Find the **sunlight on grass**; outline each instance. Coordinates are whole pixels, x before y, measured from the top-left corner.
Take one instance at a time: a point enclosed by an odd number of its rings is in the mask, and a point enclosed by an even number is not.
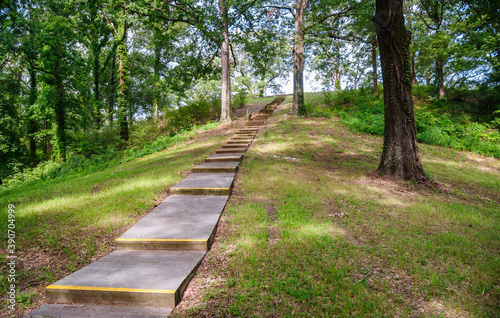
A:
[[[312,223],[304,225],[300,229],[300,234],[307,238],[314,238],[320,236],[331,236],[332,238],[336,238],[344,236],[347,232],[343,229],[335,227],[333,224],[325,223]]]
[[[230,234],[221,234],[221,245],[214,247],[207,257],[215,257],[227,246],[237,246],[230,257],[219,260],[228,266],[220,273],[226,282],[199,292],[215,293],[195,308],[173,316],[189,317],[201,314],[211,316],[231,316],[233,312],[245,313],[244,316],[361,317],[488,317],[497,315],[500,290],[498,286],[500,250],[500,185],[498,175],[499,160],[435,146],[421,145],[423,167],[440,185],[435,188],[383,178],[372,172],[377,169],[382,143],[380,137],[352,133],[336,119],[312,118],[293,119],[275,113],[260,136],[264,136],[247,155],[240,167],[235,196],[239,199],[230,199],[225,213]],[[256,155],[256,151],[267,154],[303,158],[307,160],[295,161]],[[279,113],[285,114],[291,105],[285,105]]]
[[[17,251],[18,261],[28,270],[22,272],[19,284],[33,284],[41,292],[46,285],[59,279],[108,253],[112,248],[114,240],[139,219],[144,213],[163,200],[168,188],[185,177],[192,167],[202,162],[227,138],[225,134],[229,127],[217,127],[214,132],[205,131],[192,135],[188,141],[165,150],[99,171],[80,176],[70,176],[62,180],[50,180],[33,184],[20,185],[15,188],[5,190],[0,198],[0,204],[14,203],[16,207]],[[1,286],[5,286],[5,276],[1,276]],[[40,261],[36,253],[42,254],[44,261]],[[6,223],[6,218],[1,217],[0,224]]]

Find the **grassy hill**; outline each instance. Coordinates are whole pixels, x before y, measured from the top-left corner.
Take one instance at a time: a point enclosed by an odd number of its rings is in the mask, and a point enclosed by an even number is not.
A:
[[[382,145],[381,137],[351,131],[331,109],[322,107],[327,117],[292,118],[289,114],[291,105],[289,96],[260,132],[256,141],[247,153],[238,174],[234,192],[223,215],[214,246],[205,258],[174,317],[208,316],[282,317],[353,316],[375,317],[388,316],[492,317],[500,314],[500,225],[500,161],[495,158],[449,148],[419,144],[424,169],[436,183],[420,185],[397,181],[375,174]],[[20,316],[43,302],[43,288],[109,252],[114,239],[165,198],[167,190],[231,136],[239,123],[191,133],[165,150],[96,171],[18,185],[1,191],[0,206],[15,205],[19,280],[17,284],[19,309],[15,314]],[[0,226],[7,228],[6,209],[2,209]],[[1,296],[6,295],[6,276],[2,273]],[[2,316],[9,317],[6,307],[1,307]],[[308,95],[310,106],[318,95]],[[6,231],[2,234],[2,243],[7,246]],[[249,108],[263,101],[256,100]],[[0,302],[5,306],[5,296]]]
[[[499,315],[500,239],[500,160],[437,146],[419,145],[424,167],[437,184],[420,185],[397,181],[375,174],[382,145],[381,137],[352,132],[335,117],[329,118],[315,117],[292,119],[289,115],[290,103],[281,105],[259,135],[256,143],[247,153],[239,172],[235,190],[223,215],[215,245],[204,261],[174,317],[242,316],[247,317],[405,317],[414,316],[437,317],[491,317]]]

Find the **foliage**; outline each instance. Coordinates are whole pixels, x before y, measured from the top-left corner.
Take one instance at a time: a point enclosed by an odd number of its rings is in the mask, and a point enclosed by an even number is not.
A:
[[[152,121],[139,123],[132,127],[133,147],[119,151],[120,138],[115,129],[107,129],[100,132],[93,131],[87,134],[81,134],[74,136],[66,162],[60,162],[56,160],[43,161],[35,167],[26,169],[13,174],[6,179],[3,185],[3,189],[30,184],[42,183],[52,180],[64,180],[94,172],[150,154],[163,150],[173,145],[181,143],[198,132],[214,128],[217,123],[208,123],[202,126],[192,125],[181,128],[180,127],[166,135],[159,135],[153,138],[146,138],[137,131],[148,131],[151,136]]]
[[[485,90],[461,90],[451,91],[445,99],[439,100],[428,95],[432,88],[425,86],[416,86],[414,91],[415,105],[415,114],[417,130],[417,138],[419,142],[448,147],[455,149],[472,151],[489,156],[500,158],[500,128],[499,124],[500,118],[500,100],[496,91],[488,90],[489,94],[485,94]],[[328,113],[321,105],[325,105],[345,124],[353,131],[382,136],[384,132],[384,106],[383,99],[377,95],[373,95],[366,89],[360,90],[347,90],[336,93],[327,93],[326,103],[317,96],[311,99],[306,96],[306,103],[310,103],[310,112],[317,114]],[[489,100],[490,106],[494,111],[485,115],[482,106],[485,100]]]

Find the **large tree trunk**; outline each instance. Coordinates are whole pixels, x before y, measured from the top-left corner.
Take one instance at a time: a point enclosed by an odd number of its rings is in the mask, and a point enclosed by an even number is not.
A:
[[[377,32],[381,60],[384,88],[385,120],[385,130],[383,151],[381,161],[378,170],[383,174],[418,182],[428,180],[419,158],[416,137],[416,132],[412,96],[411,67],[409,55],[409,33],[404,26],[403,5],[403,0],[376,0],[376,13],[373,19]]]
[[[125,18],[123,18],[122,25],[119,30],[117,35],[118,41],[118,53],[117,51],[118,62],[118,114],[117,114],[120,132],[120,136],[122,140],[127,141],[129,140],[128,123],[127,119],[128,107],[128,89],[126,81],[127,71],[127,48],[126,44],[127,24]]]
[[[297,0],[296,6],[295,23],[293,58],[294,63],[293,74],[294,90],[292,112],[295,115],[301,115],[305,113],[304,96],[304,24],[304,13],[307,7],[309,0]]]
[[[227,11],[225,5],[225,0],[219,0],[219,6],[220,14],[223,24],[223,41],[221,47],[221,57],[222,79],[221,115],[220,120],[222,122],[230,122],[231,120],[230,114],[231,110],[231,102],[230,79],[230,54],[228,30],[228,20]]]
[[[371,50],[372,56],[372,65],[373,73],[372,71],[373,83],[373,90],[375,95],[379,94],[378,93],[378,86],[377,67],[377,44],[376,37],[372,42]]]

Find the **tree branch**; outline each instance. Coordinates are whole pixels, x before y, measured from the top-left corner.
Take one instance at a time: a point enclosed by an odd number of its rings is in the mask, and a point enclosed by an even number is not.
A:
[[[118,33],[113,23],[114,22],[109,21],[103,9],[101,7],[101,11],[103,15],[103,16],[105,19],[107,24],[112,27],[115,36],[118,36]]]
[[[288,7],[281,6],[269,5],[271,6],[266,6],[271,8],[282,9],[287,10],[291,13],[294,18],[295,18],[295,14],[292,8]]]
[[[332,17],[340,16],[345,14],[354,9],[356,9],[366,0],[362,0],[355,5],[354,5],[344,10],[337,12],[329,14],[325,16],[319,20],[308,26],[304,28],[304,33],[307,33],[309,29],[323,22]]]
[[[237,61],[234,53],[232,43],[228,44],[230,45],[230,49],[233,59],[234,64],[233,66],[234,68],[237,64]]]

